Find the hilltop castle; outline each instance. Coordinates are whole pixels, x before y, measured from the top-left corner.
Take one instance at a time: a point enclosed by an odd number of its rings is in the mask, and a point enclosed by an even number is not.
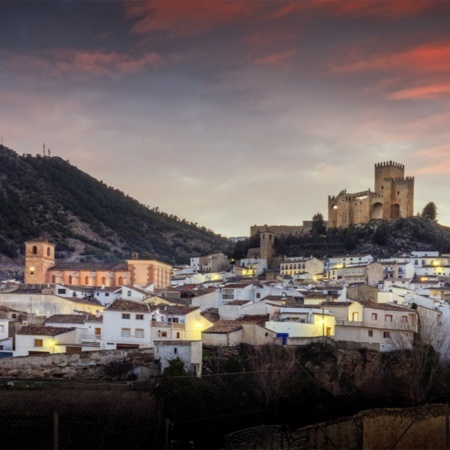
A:
[[[350,194],[343,190],[336,196],[328,196],[328,227],[340,227],[345,228],[353,224],[360,223],[366,223],[373,219],[393,219],[413,216],[414,192],[414,177],[404,177],[404,166],[394,162],[390,161],[381,163],[375,164],[375,190],[373,193],[371,190]]]

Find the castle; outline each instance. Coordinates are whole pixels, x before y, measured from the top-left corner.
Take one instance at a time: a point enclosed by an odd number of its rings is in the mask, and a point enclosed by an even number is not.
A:
[[[328,227],[339,227],[346,228],[352,224],[361,223],[366,223],[373,219],[394,219],[413,216],[414,192],[414,177],[404,177],[404,166],[395,162],[390,161],[375,164],[375,192],[369,190],[351,194],[347,193],[345,189],[336,196],[328,196]]]
[[[172,266],[156,260],[138,259],[138,254],[134,253],[131,260],[126,260],[126,263],[115,264],[95,263],[63,263],[55,261],[55,245],[45,239],[39,238],[25,242],[25,267],[24,280],[26,284],[53,284],[57,283],[82,287],[140,286],[146,286],[152,283],[156,289],[170,286]]]

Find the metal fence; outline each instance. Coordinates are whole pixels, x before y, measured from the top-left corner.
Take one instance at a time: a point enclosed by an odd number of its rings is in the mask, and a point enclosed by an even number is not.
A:
[[[317,382],[306,369],[287,371],[265,371],[210,375],[199,378],[188,376],[156,378],[148,382],[116,383],[79,383],[63,380],[41,381],[14,381],[14,386],[2,386],[0,393],[0,418],[2,426],[1,447],[11,449],[150,449],[177,448],[224,448],[224,435],[237,430],[267,424],[286,424],[293,429],[352,415],[362,410],[374,408],[417,406],[417,399],[409,397],[408,380],[388,379],[376,386],[369,386],[365,389],[357,388],[348,381],[342,380],[337,393],[330,384]],[[426,402],[434,401],[447,402],[450,398],[449,390],[441,381],[437,387],[429,389]]]

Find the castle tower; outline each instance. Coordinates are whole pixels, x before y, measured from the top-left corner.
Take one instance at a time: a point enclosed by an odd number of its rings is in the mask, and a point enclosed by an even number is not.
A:
[[[45,284],[47,281],[47,273],[48,269],[55,265],[55,245],[44,239],[41,238],[25,242],[25,265],[24,282],[28,284]]]
[[[267,259],[268,264],[270,265],[273,255],[273,250],[275,235],[271,231],[267,230],[260,233],[260,259]]]
[[[384,193],[386,187],[385,185],[387,180],[399,179],[404,178],[404,165],[399,164],[395,162],[390,161],[386,162],[375,164],[375,192],[380,193]]]

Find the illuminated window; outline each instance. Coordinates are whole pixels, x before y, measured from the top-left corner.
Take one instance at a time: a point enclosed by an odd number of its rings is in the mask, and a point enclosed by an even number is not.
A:
[[[129,338],[131,335],[131,329],[129,328],[122,328],[121,331],[121,337]]]
[[[43,340],[41,339],[35,339],[34,342],[34,346],[37,347],[42,347],[43,345]]]
[[[30,267],[30,275],[33,275],[35,272],[35,268],[34,267]]]

